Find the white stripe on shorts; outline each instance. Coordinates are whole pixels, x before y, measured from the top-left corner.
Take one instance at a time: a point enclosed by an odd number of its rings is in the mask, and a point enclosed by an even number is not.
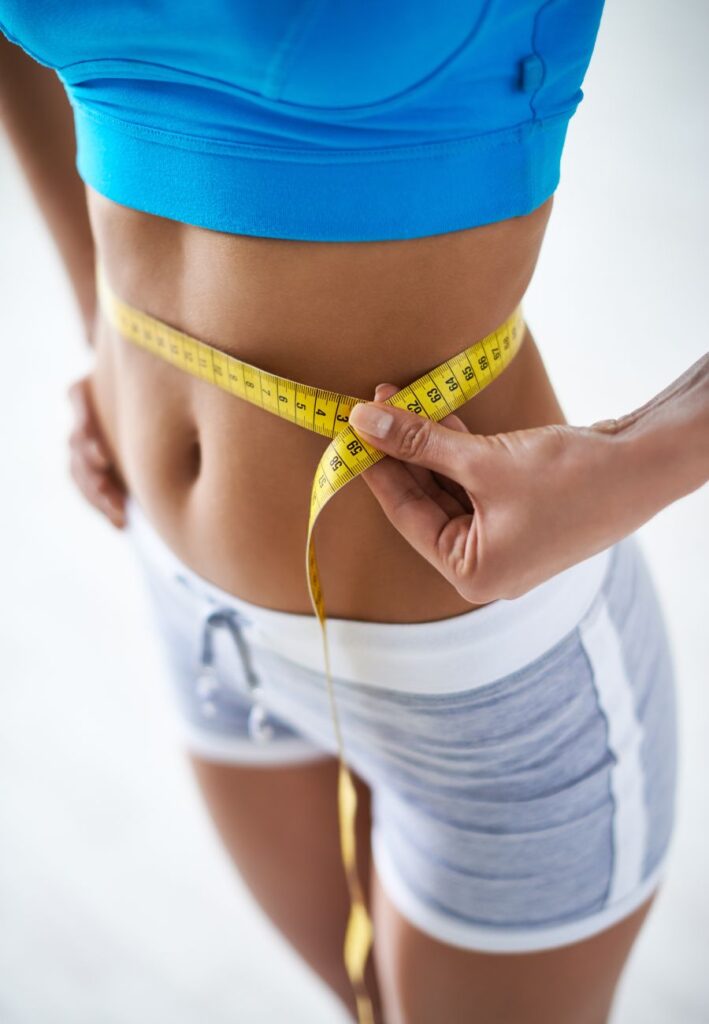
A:
[[[647,821],[644,788],[644,776],[641,758],[642,729],[635,713],[632,690],[625,670],[619,636],[610,618],[605,600],[600,598],[579,627],[582,642],[590,662],[600,708],[607,722],[609,748],[616,762],[611,771],[611,788],[615,806],[613,822],[613,865],[608,897],[609,905],[622,899],[636,888],[641,880],[646,847]]]

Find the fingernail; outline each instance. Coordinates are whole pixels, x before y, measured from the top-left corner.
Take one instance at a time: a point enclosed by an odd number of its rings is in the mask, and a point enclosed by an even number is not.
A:
[[[356,429],[360,429],[364,432],[378,438],[385,438],[392,425],[394,418],[392,414],[368,404],[359,404],[350,413],[349,422]]]

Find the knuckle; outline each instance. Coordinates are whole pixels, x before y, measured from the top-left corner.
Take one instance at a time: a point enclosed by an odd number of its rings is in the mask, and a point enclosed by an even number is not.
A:
[[[610,418],[595,422],[591,425],[590,429],[599,432],[614,435],[620,432],[622,426],[620,420],[616,418]]]
[[[417,417],[418,422],[407,423],[403,429],[399,441],[399,450],[401,457],[405,460],[416,460],[422,458],[431,448],[431,425],[429,420]]]
[[[501,595],[499,591],[499,574],[493,558],[488,557],[482,557],[477,539],[460,558],[457,563],[458,573],[457,582],[459,590],[464,597],[472,603],[482,605],[498,599]]]
[[[87,437],[85,444],[85,450],[87,458],[98,468],[105,470],[108,464],[108,460],[105,447],[95,435],[91,435]]]
[[[436,551],[440,568],[445,576],[466,600],[474,601],[473,591],[477,589],[478,576],[474,527],[472,517],[461,517],[448,521],[437,537]]]

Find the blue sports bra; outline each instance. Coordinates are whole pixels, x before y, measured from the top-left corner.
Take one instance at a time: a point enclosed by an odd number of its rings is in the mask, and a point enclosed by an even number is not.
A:
[[[531,212],[555,190],[567,124],[582,97],[581,86],[595,42],[604,0],[200,0],[0,0],[0,29],[39,62],[54,68],[65,87],[75,115],[78,172],[86,183],[118,204],[225,233],[325,241],[401,239],[453,231]]]

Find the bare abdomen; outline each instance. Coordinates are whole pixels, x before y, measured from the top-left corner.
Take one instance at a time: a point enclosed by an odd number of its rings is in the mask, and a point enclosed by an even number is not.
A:
[[[168,221],[121,207],[87,190],[98,251],[113,289],[130,303],[230,353],[273,372],[319,386],[369,398],[380,381],[402,385],[498,326],[522,299],[536,262],[551,203],[525,217],[480,228],[404,241],[353,243],[320,243],[226,235]],[[310,612],[304,557],[310,486],[325,441],[181,372],[132,345],[101,322],[97,335],[94,386],[97,409],[123,478],[174,551],[196,571],[224,589],[254,603],[291,612]],[[400,622],[445,618],[471,608],[390,526],[362,480],[355,480],[326,508],[317,527],[316,540],[329,616]],[[532,339],[528,337],[515,361],[498,380],[459,413],[471,430],[485,434],[563,420]]]

